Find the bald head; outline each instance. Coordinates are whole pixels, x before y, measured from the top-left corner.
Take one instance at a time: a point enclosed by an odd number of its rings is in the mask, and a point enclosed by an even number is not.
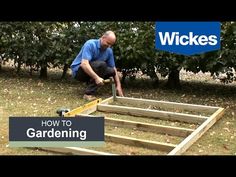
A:
[[[116,40],[116,36],[114,32],[112,31],[106,31],[103,36],[110,39],[110,40],[114,41],[114,44]]]
[[[115,44],[116,40],[116,37],[114,32],[112,31],[106,31],[101,38],[101,45],[103,49],[107,49],[105,48],[110,47]]]

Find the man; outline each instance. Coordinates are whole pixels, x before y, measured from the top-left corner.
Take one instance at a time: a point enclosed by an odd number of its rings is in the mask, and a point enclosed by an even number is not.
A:
[[[86,42],[83,46],[79,53],[74,60],[71,65],[72,72],[72,76],[76,79],[83,82],[87,82],[88,86],[85,91],[84,99],[88,100],[92,100],[96,99],[95,94],[99,86],[104,85],[103,80],[113,76],[116,86],[116,90],[119,96],[124,96],[119,78],[115,64],[114,58],[113,51],[110,47],[115,44],[116,40],[115,32],[110,31],[106,31],[100,39],[91,39]]]

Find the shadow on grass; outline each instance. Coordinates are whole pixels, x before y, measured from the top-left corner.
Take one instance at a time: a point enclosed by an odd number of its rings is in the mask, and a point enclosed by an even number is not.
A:
[[[162,91],[179,94],[183,94],[186,93],[196,95],[201,95],[212,96],[214,95],[220,97],[236,97],[236,84],[226,85],[219,83],[198,82],[196,81],[181,81],[181,89],[169,89],[165,87],[167,80],[159,80],[159,82],[149,79],[126,79],[124,83],[122,83],[122,87],[126,90],[135,90],[139,89],[143,91]],[[3,67],[0,73],[0,78],[6,79],[11,78],[15,78],[26,79],[31,79],[35,81],[39,81],[43,80],[44,82],[48,82],[58,84],[78,85],[85,87],[85,84],[79,82],[74,79],[68,74],[65,79],[61,79],[61,73],[63,73],[59,71],[55,72],[48,71],[48,79],[40,79],[38,74],[34,73],[31,77],[28,71],[22,69],[20,74],[16,74],[15,70],[12,68]],[[99,95],[106,95],[111,92],[111,88],[110,88],[109,84],[100,89]]]
[[[19,74],[18,74],[14,68],[7,67],[3,67],[1,71],[0,72],[0,78],[18,78],[27,79],[31,79],[35,81],[39,81],[41,80],[46,82],[63,83],[77,84],[77,82],[78,81],[74,80],[68,73],[64,79],[61,79],[61,75],[62,73],[59,69],[57,72],[53,72],[49,70],[48,73],[48,78],[45,79],[39,78],[39,73],[37,72],[38,73],[33,72],[31,76],[29,72],[29,71],[25,69],[22,69]]]
[[[202,95],[211,96],[216,95],[220,97],[236,97],[236,84],[227,85],[220,83],[212,83],[193,81],[186,81],[180,80],[181,88],[175,89],[176,88],[171,89],[167,88],[166,85],[167,80],[159,80],[158,85],[155,81],[148,79],[137,79],[135,80],[130,80],[124,81],[126,82],[122,84],[125,90],[126,89],[130,89],[135,90],[139,89],[146,90],[150,89],[153,90],[161,91],[161,90],[166,92],[182,94],[186,93],[196,95]]]

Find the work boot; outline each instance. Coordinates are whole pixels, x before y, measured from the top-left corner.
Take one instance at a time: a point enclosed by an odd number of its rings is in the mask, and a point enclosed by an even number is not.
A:
[[[88,101],[92,101],[97,99],[94,95],[90,95],[84,94],[83,99],[87,100]]]

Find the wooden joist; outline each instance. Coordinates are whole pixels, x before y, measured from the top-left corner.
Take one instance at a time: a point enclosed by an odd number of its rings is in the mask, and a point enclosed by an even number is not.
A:
[[[92,150],[78,147],[66,147],[62,148],[58,147],[51,148],[47,147],[42,147],[44,148],[39,148],[47,151],[49,151],[63,153],[65,153],[77,155],[117,155],[115,154],[104,152]]]
[[[132,115],[133,116],[141,116],[146,117],[157,118],[165,120],[178,121],[190,123],[202,123],[209,117],[203,116],[193,115],[191,114],[177,113],[165,111],[152,110],[148,110],[140,108],[130,107],[123,106],[111,105],[98,104],[97,106],[97,110],[100,111],[115,113]]]
[[[159,125],[147,123],[138,122],[134,121],[123,120],[111,118],[105,117],[105,125],[111,125],[123,127],[130,128],[135,128],[138,130],[151,132],[156,133],[165,134],[182,137],[186,137],[194,131],[193,129],[182,128],[178,127],[170,126]]]
[[[146,99],[142,99],[125,97],[117,97],[117,101],[118,101],[121,103],[131,105],[129,104],[135,105],[150,106],[160,107],[169,109],[182,110],[198,112],[207,113],[213,113],[220,108],[218,107],[209,106],[193,104],[179,103],[175,102],[159,101]]]
[[[113,97],[110,97],[106,99],[101,102],[101,104],[108,104],[113,102]]]
[[[168,152],[175,148],[176,146],[176,145],[168,143],[163,143],[155,141],[151,141],[138,139],[124,136],[115,135],[106,133],[105,136],[106,141],[110,141],[112,142],[119,143],[127,145],[130,145],[140,147],[152,149]]]

